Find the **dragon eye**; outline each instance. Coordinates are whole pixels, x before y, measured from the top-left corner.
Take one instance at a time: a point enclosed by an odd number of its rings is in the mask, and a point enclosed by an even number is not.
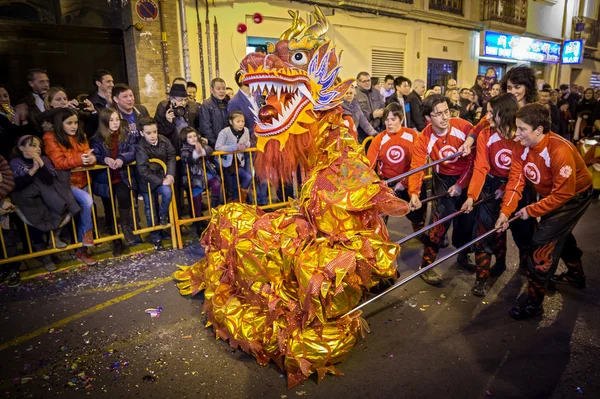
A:
[[[293,54],[292,53],[291,61],[296,65],[304,65],[308,63],[308,58],[305,52],[297,52]]]

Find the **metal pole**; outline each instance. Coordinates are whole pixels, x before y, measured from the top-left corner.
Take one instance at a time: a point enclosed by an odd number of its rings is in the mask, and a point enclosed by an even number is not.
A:
[[[200,82],[202,90],[202,99],[207,98],[205,80],[204,57],[203,41],[202,32],[202,25],[199,12],[198,0],[195,0],[197,20],[198,38],[199,50],[200,72]]]
[[[425,272],[449,259],[465,249],[500,230],[500,228],[495,228],[474,239],[452,252],[435,261],[426,267],[421,269],[400,281],[395,284],[380,294],[357,306],[342,317],[347,316],[359,310],[384,296]],[[508,221],[508,224],[519,218],[517,215]]]
[[[214,33],[215,63],[215,73],[216,77],[220,77],[219,58],[218,35],[218,25],[216,16],[214,16]]]
[[[191,81],[190,61],[188,41],[187,23],[186,18],[185,4],[185,0],[179,0],[180,12],[180,17],[182,40],[182,52],[184,67],[184,72],[186,81]]]
[[[448,192],[433,196],[432,196],[422,200],[421,203],[422,204],[444,197],[450,194],[446,193]],[[379,216],[381,217],[388,216],[390,216],[385,213],[380,213]]]
[[[159,13],[161,33],[161,42],[163,57],[163,62],[164,74],[166,93],[170,92],[169,91],[170,85],[170,75],[168,59],[168,47],[166,27],[165,22],[164,12],[165,4],[164,6],[165,0],[159,0]]]
[[[209,83],[212,83],[213,78],[212,71],[212,55],[210,37],[210,30],[209,13],[209,9],[208,0],[205,0],[206,6],[206,17],[205,21],[206,27],[207,49],[208,72],[209,79]]]
[[[464,152],[460,151],[445,157],[438,160],[414,169],[408,171],[402,174],[392,178],[386,180],[386,184],[391,184],[403,179],[413,174],[424,170],[428,168],[444,162],[448,160],[452,159],[462,154]]]
[[[427,231],[436,226],[444,223],[465,212],[465,211],[461,209],[435,222],[430,224],[396,242],[396,244],[400,245],[404,243],[426,231]],[[472,205],[475,206],[487,201],[493,197],[493,195],[481,200],[480,200]]]

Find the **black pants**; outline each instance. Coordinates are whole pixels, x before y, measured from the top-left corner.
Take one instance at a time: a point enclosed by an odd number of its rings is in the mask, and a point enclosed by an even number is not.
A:
[[[583,270],[581,262],[582,252],[578,247],[572,231],[591,203],[593,189],[591,187],[585,191],[575,196],[560,208],[546,215],[542,216],[540,221],[535,223],[535,231],[531,240],[531,252],[527,258],[526,265],[527,276],[529,285],[528,290],[529,299],[538,304],[542,303],[545,295],[548,281],[555,273],[560,259],[564,261],[569,271],[575,275],[583,276]]]
[[[470,214],[462,214],[429,230],[429,233],[425,245],[422,263],[422,268],[434,262],[439,251],[440,242],[443,240],[451,224],[453,225],[452,243],[455,248],[462,246],[470,241],[474,223],[474,215],[472,211]],[[461,209],[462,206],[466,199],[467,190],[465,188],[460,196],[454,197],[446,196],[436,200],[433,202],[431,215],[429,219],[431,224]],[[459,176],[451,176],[434,173],[432,177],[432,196],[443,194],[458,181]]]
[[[118,209],[129,209],[131,206],[130,190],[124,182],[121,181],[117,183],[112,185],[113,195],[115,196],[118,203]],[[102,197],[101,199],[102,201],[105,214],[106,228],[110,234],[116,234],[115,227],[115,221],[113,217],[113,211],[111,199]],[[137,202],[137,198],[134,198],[134,202]],[[117,211],[115,208],[115,215]]]
[[[413,210],[406,214],[406,218],[412,223],[413,231],[417,231],[423,228],[425,224],[425,219],[427,211],[427,202],[421,208],[417,210]],[[407,189],[395,192],[396,196],[401,199],[407,202],[410,202],[410,197]],[[427,191],[424,184],[422,188],[420,196],[420,200],[424,200],[427,196]]]
[[[492,175],[487,175],[485,183],[479,198],[482,199],[492,197],[491,199],[476,206],[473,211],[475,219],[475,224],[471,238],[475,238],[493,229],[500,213],[502,202],[502,198],[498,199],[493,198],[497,189],[506,183],[506,179],[496,177]],[[506,254],[506,232],[501,233],[494,234],[476,243],[473,247],[476,257],[476,274],[478,279],[487,279],[490,274],[491,255],[496,255],[496,263],[505,262]],[[529,252],[530,238],[533,234],[534,220],[531,218],[527,220],[518,220],[511,223],[510,228],[515,242],[519,250],[519,256],[522,262]],[[527,185],[523,191],[523,197],[518,205],[518,210],[532,202],[532,185]]]

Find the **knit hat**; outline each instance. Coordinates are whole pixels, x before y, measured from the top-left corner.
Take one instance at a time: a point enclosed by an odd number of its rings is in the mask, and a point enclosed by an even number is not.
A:
[[[184,85],[182,84],[173,84],[170,90],[169,95],[171,97],[179,97],[183,98],[187,97],[187,92]]]

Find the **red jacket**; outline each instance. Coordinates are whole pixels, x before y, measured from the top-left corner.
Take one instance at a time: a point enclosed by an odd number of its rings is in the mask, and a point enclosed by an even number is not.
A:
[[[499,133],[486,127],[478,136],[473,172],[468,191],[468,197],[477,200],[485,183],[486,177],[489,174],[499,178],[508,178],[513,154],[519,150],[520,145],[513,140],[503,138]]]
[[[54,132],[45,132],[43,137],[44,143],[44,149],[46,154],[50,159],[57,170],[71,170],[71,169],[84,166],[81,156],[82,154],[91,151],[88,142],[78,144],[74,136],[69,136],[69,139],[71,146],[70,150],[57,143]],[[71,174],[71,184],[76,187],[81,188],[88,184],[86,172],[76,172]]]
[[[371,143],[367,155],[372,167],[377,163],[380,176],[387,179],[397,176],[408,171],[411,163],[414,145],[417,140],[418,136],[417,132],[412,129],[402,127],[397,133],[390,133],[386,130],[376,136]],[[400,181],[404,187],[407,187],[407,179]]]
[[[472,131],[472,126],[469,122],[459,118],[451,118],[448,131],[443,135],[439,136],[434,132],[432,124],[429,124],[418,137],[417,141],[414,147],[413,157],[411,163],[411,170],[425,165],[428,156],[435,161],[457,152],[458,148],[464,143],[468,134]],[[471,175],[474,156],[474,151],[469,156],[463,157],[457,157],[439,164],[435,167],[437,173],[452,176],[459,176],[457,183],[463,189],[469,185]],[[410,176],[408,180],[408,184],[409,194],[414,194],[419,195],[425,171],[421,171]]]
[[[501,212],[507,216],[511,215],[515,211],[525,183],[525,178],[532,182],[536,191],[544,198],[539,201],[525,207],[530,217],[539,217],[558,209],[577,194],[589,188],[592,183],[592,177],[583,160],[573,144],[555,133],[548,132],[539,143],[532,147],[521,147],[514,155]]]

